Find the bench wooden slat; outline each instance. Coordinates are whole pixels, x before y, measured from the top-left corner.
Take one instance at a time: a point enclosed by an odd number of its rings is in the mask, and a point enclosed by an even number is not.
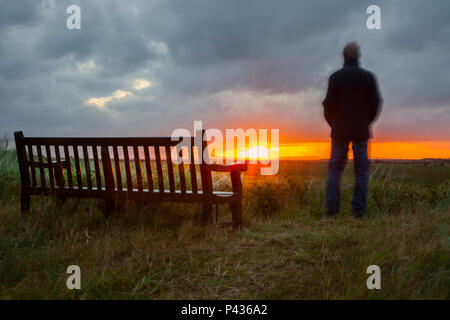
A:
[[[198,157],[202,156],[202,160],[200,164],[201,177],[202,187],[203,193],[207,195],[211,193],[212,191],[212,182],[211,173],[208,167],[207,163],[209,163],[208,159],[208,155],[207,152],[203,152],[200,150],[205,150],[207,146],[207,142],[206,141],[202,139],[202,145],[199,150],[199,154],[201,152],[203,153]],[[203,135],[201,136],[204,137],[205,133],[204,131],[200,131],[195,134]]]
[[[149,153],[149,146],[147,145],[145,146],[144,147],[144,153],[146,169],[147,181],[148,185],[148,189],[152,191],[150,192],[153,192],[153,181],[151,163],[151,159]]]
[[[66,145],[64,145],[64,149],[65,159],[67,163],[66,169],[68,184],[69,189],[73,189],[73,188],[72,169],[70,156],[68,146]]]
[[[169,186],[170,192],[175,192],[175,184],[174,175],[173,164],[170,146],[165,146],[166,162],[168,170],[169,182]]]
[[[143,190],[142,177],[141,166],[139,152],[139,147],[137,146],[133,146],[133,150],[135,163],[136,179],[137,180],[138,190],[141,191]]]
[[[101,158],[104,175],[105,187],[105,195],[104,213],[107,217],[114,208],[114,181],[110,156],[109,150],[109,146],[101,146]]]
[[[155,200],[160,201],[189,202],[201,202],[203,198],[202,191],[200,191],[196,194],[194,194],[190,191],[183,195],[178,189],[175,193],[172,193],[167,189],[162,193],[156,188],[153,193],[146,189],[139,193],[135,187],[129,194],[125,187],[124,190],[120,191],[115,189],[112,191],[115,193],[116,199],[127,200],[142,200],[151,201]],[[68,189],[68,187],[51,191],[50,188],[45,188],[39,187],[34,188],[32,195],[51,195],[55,194],[59,196],[91,198],[105,199],[105,189],[97,190],[95,186],[90,192],[85,186],[83,189]],[[213,193],[213,201],[216,203],[224,203],[231,199],[235,199],[236,195],[232,192],[218,191]]]
[[[96,183],[97,189],[101,189],[102,187],[101,176],[99,160],[98,154],[98,150],[97,145],[93,145],[92,148],[93,152],[94,170],[95,168]]]
[[[180,149],[178,156],[179,156],[179,161],[178,168],[180,180],[180,188],[182,193],[186,193],[186,186],[185,171],[183,155],[183,149]]]
[[[123,146],[124,162],[125,170],[126,172],[127,188],[129,190],[133,188],[133,184],[132,180],[130,162],[128,148],[127,146]]]
[[[75,165],[76,177],[77,181],[78,189],[82,189],[83,185],[82,178],[82,174],[79,156],[78,146],[73,146],[74,156]]]
[[[63,167],[61,159],[59,145],[55,145],[55,154],[57,163],[57,167],[55,168],[56,180],[57,180],[56,183],[60,186],[58,187],[63,188],[65,184],[64,174]]]
[[[198,189],[196,172],[194,151],[194,147],[195,146],[191,145],[190,157],[189,162],[190,174],[191,182],[191,186],[193,193],[197,193]]]
[[[162,168],[161,158],[159,146],[158,145],[154,147],[155,153],[156,162],[157,168],[158,180],[158,184],[160,192],[164,192],[164,180]]]
[[[122,190],[122,179],[121,166],[119,157],[118,148],[117,146],[113,146],[113,151],[115,168],[116,178],[116,183],[118,190]]]
[[[100,146],[121,146],[126,145],[131,147],[134,146],[140,146],[147,145],[154,146],[156,145],[163,146],[167,145],[174,146],[178,144],[178,140],[172,140],[171,137],[100,137],[32,137],[24,137],[23,141],[25,145],[29,144],[34,145],[38,144],[45,145],[58,145],[62,146],[67,145],[76,145],[89,147],[95,145]]]
[[[31,167],[32,185],[33,186],[37,186],[37,180],[35,168],[32,164],[30,167]],[[29,161],[34,162],[34,157],[32,145],[27,145],[29,157]]]
[[[55,185],[54,180],[54,172],[52,168],[50,167],[52,163],[52,157],[50,147],[51,146],[47,145],[45,146],[46,152],[47,163],[49,170],[49,180],[51,189],[54,189]]]
[[[86,145],[84,145],[82,149],[83,149],[83,155],[85,168],[86,174],[86,178],[87,182],[88,190],[92,190],[92,181],[90,165],[90,160],[88,150]]]
[[[39,164],[40,174],[41,186],[45,188],[46,186],[46,181],[44,168],[43,163],[42,150],[40,145],[37,145],[37,151]]]

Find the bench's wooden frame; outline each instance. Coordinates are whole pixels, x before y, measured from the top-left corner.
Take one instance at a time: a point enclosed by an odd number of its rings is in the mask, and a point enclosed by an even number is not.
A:
[[[171,148],[175,147],[180,141],[174,141],[169,137],[127,138],[81,138],[24,137],[23,132],[19,131],[14,133],[21,180],[21,212],[30,211],[30,196],[38,196],[53,195],[57,197],[96,198],[104,200],[104,212],[106,216],[115,209],[116,202],[128,200],[155,202],[194,202],[202,203],[201,221],[206,223],[211,221],[213,204],[228,203],[232,212],[233,228],[239,228],[242,223],[242,186],[240,172],[247,170],[247,165],[238,163],[222,165],[218,164],[208,164],[203,157],[196,157],[203,160],[199,163],[201,188],[197,180],[197,167],[194,163],[195,153],[203,152],[208,148],[204,130],[196,134],[202,134],[201,146],[195,146],[195,137],[191,137],[191,149],[189,155],[190,191],[187,187],[185,174],[186,168],[184,163],[177,165],[179,177],[179,188],[176,188]],[[213,171],[231,173],[232,192],[213,191],[212,176]],[[133,151],[135,177],[133,177],[129,151],[130,147]],[[164,186],[164,170],[167,174],[169,189]],[[126,179],[122,179],[121,161],[125,167]],[[119,159],[118,147],[122,147],[123,159]],[[151,159],[149,149],[153,148],[155,159]],[[162,158],[161,148],[164,149],[166,168]],[[156,178],[152,173],[152,168],[156,164]],[[54,148],[55,161],[52,156],[51,147]],[[145,181],[142,168],[141,164],[145,167]],[[82,179],[83,166],[86,179]],[[91,174],[95,173],[95,186]],[[144,155],[142,160],[140,155],[141,149]],[[72,158],[69,152],[69,147],[73,153]],[[45,151],[45,163],[43,153],[43,147]],[[93,156],[91,160],[88,148]],[[183,148],[179,156],[183,156]],[[158,187],[154,189],[154,181]],[[84,166],[79,164],[82,159]],[[75,172],[74,178],[72,173],[74,168]]]

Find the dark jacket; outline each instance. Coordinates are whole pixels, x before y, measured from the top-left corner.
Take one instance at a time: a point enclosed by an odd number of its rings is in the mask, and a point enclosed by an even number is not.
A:
[[[371,137],[370,126],[378,115],[382,99],[379,92],[375,76],[370,72],[362,68],[360,68],[357,61],[347,61],[342,69],[338,70],[330,76],[326,98],[323,102],[325,119],[331,127],[331,137],[337,140],[346,140],[359,141],[366,140]]]

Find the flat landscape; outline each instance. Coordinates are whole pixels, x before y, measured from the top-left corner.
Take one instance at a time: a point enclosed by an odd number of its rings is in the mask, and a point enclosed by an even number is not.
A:
[[[361,220],[351,218],[352,162],[348,163],[342,185],[342,210],[337,219],[324,220],[324,197],[327,163],[322,161],[281,161],[279,175],[267,177],[254,175],[251,171],[243,175],[244,201],[244,228],[234,232],[229,225],[231,214],[229,208],[220,205],[211,225],[203,226],[198,223],[199,205],[165,203],[147,205],[141,208],[132,202],[126,204],[122,212],[117,212],[107,219],[103,217],[99,201],[70,199],[63,204],[52,198],[33,198],[29,215],[20,215],[20,181],[15,152],[1,148],[0,153],[0,299],[432,299],[450,299],[450,285],[450,162],[436,160],[408,162],[376,161],[372,163],[367,217]],[[381,290],[367,290],[367,267],[374,264],[381,267]],[[68,290],[66,268],[74,264],[81,267],[81,290]],[[221,188],[230,187],[229,176],[216,174],[214,184]]]

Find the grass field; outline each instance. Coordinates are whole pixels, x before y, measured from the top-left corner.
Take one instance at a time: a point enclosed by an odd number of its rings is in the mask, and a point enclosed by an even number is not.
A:
[[[232,219],[228,208],[219,206],[218,223],[207,226],[197,225],[198,205],[153,204],[138,211],[133,203],[127,204],[124,211],[105,219],[96,200],[68,200],[62,207],[52,198],[33,198],[30,215],[19,215],[19,196],[20,184],[15,153],[2,147],[0,151],[0,298],[7,299],[258,299],[450,299],[450,197],[450,166],[393,163],[372,164],[368,215],[363,221],[351,218],[352,164],[348,165],[342,184],[343,209],[337,220],[323,220],[326,162],[282,162],[278,176],[266,177],[243,176],[245,227],[234,233],[227,224]],[[368,290],[366,286],[366,268],[373,263],[381,267],[381,290]],[[66,267],[73,264],[80,266],[82,290],[68,290],[66,286]],[[215,185],[222,186],[229,183],[226,176],[215,176]]]

